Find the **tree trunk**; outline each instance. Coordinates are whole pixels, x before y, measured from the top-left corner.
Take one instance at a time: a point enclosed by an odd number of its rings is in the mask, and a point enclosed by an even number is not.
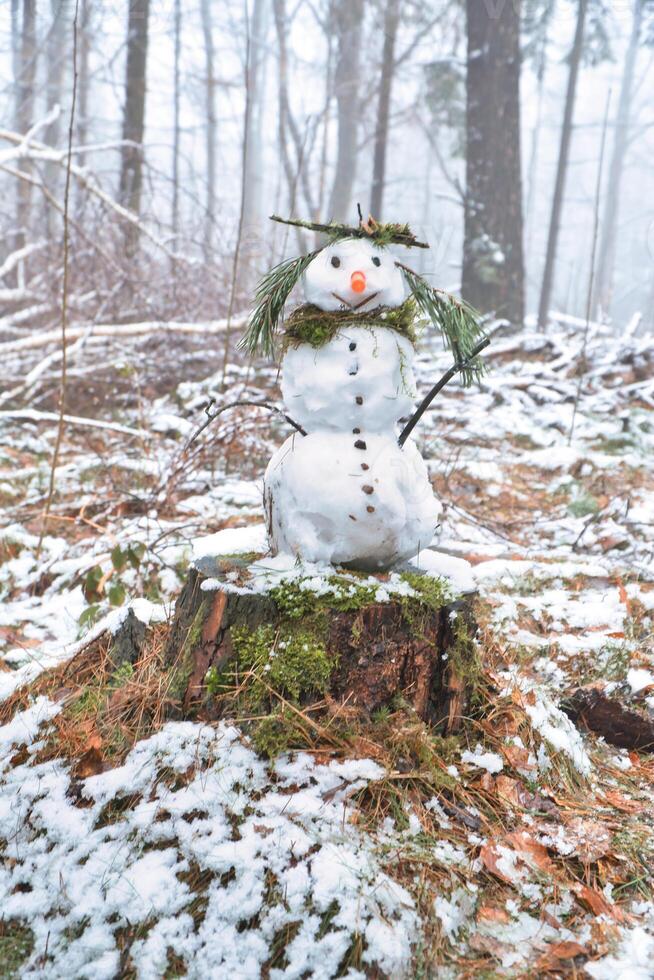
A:
[[[338,133],[337,158],[327,218],[339,221],[347,221],[351,216],[349,212],[357,160],[360,102],[360,51],[362,47],[364,0],[334,0],[334,20],[336,25],[338,50],[334,78],[335,93],[337,105]]]
[[[90,79],[89,74],[90,41],[91,21],[91,0],[80,0],[78,34],[78,62],[79,60],[76,112],[76,138],[78,145],[85,146],[89,137],[88,133],[89,115],[88,111]],[[84,162],[84,154],[77,156],[77,162],[81,164]]]
[[[20,48],[16,66],[17,74],[14,80],[15,86],[15,131],[23,135],[27,133],[34,121],[35,85],[37,56],[36,41],[36,0],[22,0],[22,24],[20,30]],[[31,187],[29,181],[19,180],[17,189],[16,218],[17,232],[13,247],[17,250],[26,244],[30,217]],[[21,162],[21,169],[27,173],[31,172],[31,164],[26,160]]]
[[[91,85],[89,67],[91,40],[91,0],[80,0],[78,15],[77,44],[78,48],[78,79],[76,93],[75,132],[75,140],[78,146],[85,146],[89,141],[89,93]],[[88,200],[86,190],[77,182],[73,190],[75,202],[75,213],[78,220],[83,220],[83,213]],[[79,153],[76,157],[76,162],[83,166],[86,161],[85,154]]]
[[[266,57],[267,7],[263,0],[255,0],[250,25],[249,59],[246,81],[248,105],[246,116],[247,127],[245,137],[243,220],[243,234],[246,241],[255,237],[259,239],[261,235],[263,200],[264,169],[262,159],[262,139],[265,123],[261,116],[262,90],[262,82]]]
[[[66,109],[63,104],[63,94],[64,72],[68,59],[68,46],[70,35],[68,28],[70,8],[68,0],[51,0],[51,23],[46,47],[47,67],[47,111],[59,104],[62,111],[57,119],[53,120],[46,129],[45,143],[58,149],[61,133],[61,119],[65,117]],[[45,165],[45,184],[56,198],[62,174],[61,168],[57,164],[51,163]],[[46,201],[45,209],[48,237],[53,237],[59,217]]]
[[[462,293],[466,300],[483,312],[494,311],[497,316],[505,317],[517,326],[522,324],[524,316],[523,226],[520,145],[520,2],[505,2],[490,11],[489,5],[478,0],[467,0],[466,161],[466,187],[462,285]]]
[[[123,204],[136,214],[140,214],[142,183],[143,146],[145,126],[147,51],[148,39],[149,0],[129,0],[125,89],[125,101],[122,134],[123,139],[137,145],[123,147],[120,180],[120,197]],[[127,255],[134,254],[138,241],[138,232],[135,225],[128,223],[125,229]]]
[[[384,21],[384,40],[381,71],[379,99],[375,132],[373,174],[370,205],[370,212],[376,219],[381,219],[386,170],[386,161],[388,142],[391,92],[395,68],[395,48],[400,12],[400,0],[387,0]]]
[[[555,185],[553,197],[545,263],[543,275],[538,315],[538,324],[542,329],[547,325],[552,293],[558,242],[572,132],[573,115],[577,83],[583,48],[584,31],[588,0],[579,0],[575,37],[570,58],[568,81]]]
[[[475,629],[473,614],[474,595],[467,595],[438,609],[426,608],[418,623],[400,601],[371,602],[356,609],[325,608],[321,612],[326,618],[325,648],[332,664],[328,693],[333,700],[370,713],[388,705],[399,695],[411,703],[421,718],[443,733],[455,731],[464,717],[476,670],[476,651],[470,639]],[[282,635],[286,621],[270,594],[238,594],[220,589],[204,592],[202,586],[209,578],[229,572],[229,559],[221,559],[219,572],[215,559],[204,559],[200,568],[192,568],[177,605],[165,653],[166,664],[175,668],[177,681],[175,694],[184,716],[216,717],[219,711],[206,687],[207,672],[226,673],[237,666],[233,635],[254,634],[257,628],[273,626],[275,634]],[[276,655],[284,657],[281,645]]]
[[[206,200],[204,231],[204,251],[206,261],[210,259],[215,219],[216,142],[217,121],[216,110],[216,84],[214,72],[214,49],[210,0],[201,0],[201,15],[204,44],[205,64],[206,159],[207,177]]]
[[[611,163],[607,188],[607,193],[602,224],[602,233],[596,278],[597,285],[595,307],[597,311],[610,312],[613,284],[621,184],[627,150],[634,76],[639,47],[643,10],[643,0],[634,0],[634,9],[631,34],[623,72]]]
[[[173,187],[172,208],[172,216],[171,220],[173,235],[177,237],[179,230],[179,169],[180,147],[180,68],[181,46],[181,0],[175,0],[174,11],[174,58],[173,81],[173,149],[172,172]]]

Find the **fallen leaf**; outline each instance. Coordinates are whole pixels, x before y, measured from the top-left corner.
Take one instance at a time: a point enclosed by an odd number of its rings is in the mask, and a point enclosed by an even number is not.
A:
[[[545,848],[523,831],[515,831],[490,841],[480,849],[480,858],[487,870],[500,879],[513,885],[524,877],[525,869],[541,871],[555,876],[556,869]]]
[[[603,825],[595,821],[584,819],[580,817],[575,817],[566,823],[566,841],[574,847],[574,853],[583,863],[588,864],[596,862],[609,852],[611,844],[611,834]]]
[[[80,757],[73,770],[74,776],[81,779],[98,774],[103,771],[103,760],[102,755],[98,748],[94,747],[88,750]]]
[[[538,793],[532,793],[528,790],[517,780],[503,774],[496,777],[495,786],[499,796],[514,805],[529,811],[535,811],[558,815],[559,811],[555,804]]]
[[[477,916],[477,922],[485,921],[486,922],[496,922],[507,923],[510,921],[510,917],[508,913],[505,909],[491,906],[481,906],[478,911]]]
[[[501,749],[503,755],[510,766],[518,771],[523,770],[530,771],[536,768],[535,763],[530,761],[530,754],[528,750],[514,745],[504,745]]]
[[[595,916],[606,915],[612,918],[616,921],[625,921],[627,917],[623,911],[608,901],[602,893],[584,884],[578,883],[572,887],[581,903],[587,907]]]
[[[509,947],[505,944],[500,942],[492,937],[477,932],[472,935],[469,940],[469,946],[477,952],[488,953],[500,960],[509,951]]]
[[[518,853],[522,859],[529,867],[555,875],[556,869],[544,846],[536,841],[525,831],[515,831],[506,835],[504,841]]]
[[[579,956],[588,956],[588,949],[575,941],[562,941],[549,945],[547,949],[534,965],[534,969],[541,970],[555,970],[559,969],[562,961],[569,960]]]

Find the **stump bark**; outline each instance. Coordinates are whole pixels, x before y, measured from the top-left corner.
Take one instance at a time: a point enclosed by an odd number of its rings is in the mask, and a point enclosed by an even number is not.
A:
[[[475,593],[468,593],[437,608],[421,609],[419,628],[409,615],[403,599],[367,603],[356,609],[329,608],[328,600],[322,611],[326,621],[326,651],[333,660],[328,693],[332,699],[369,713],[389,705],[399,694],[414,707],[419,716],[441,734],[455,733],[466,713],[476,674],[476,654],[472,640],[476,631],[474,612]],[[236,660],[232,633],[237,627],[239,635],[266,625],[276,626],[284,617],[269,594],[239,594],[216,585],[217,561],[223,578],[229,565],[238,572],[246,563],[232,559],[208,559],[191,568],[177,605],[165,652],[166,664],[177,672],[176,697],[183,717],[215,718],[220,713],[207,690],[206,677],[211,668],[223,672]],[[210,591],[201,588],[211,578]]]

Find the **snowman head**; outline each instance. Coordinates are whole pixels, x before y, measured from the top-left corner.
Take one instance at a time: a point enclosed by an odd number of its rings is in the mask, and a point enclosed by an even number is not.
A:
[[[378,307],[396,307],[402,304],[405,294],[402,276],[393,256],[385,249],[363,238],[344,238],[322,249],[309,264],[304,275],[304,292],[308,302],[325,311],[335,311],[349,308],[359,312],[369,311]]]

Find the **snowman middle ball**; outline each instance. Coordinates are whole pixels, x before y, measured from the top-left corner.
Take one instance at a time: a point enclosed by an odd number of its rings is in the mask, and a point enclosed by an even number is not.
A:
[[[416,554],[432,540],[441,508],[432,491],[426,467],[414,443],[409,439],[402,448],[398,444],[397,421],[412,411],[416,396],[413,367],[414,344],[391,325],[396,322],[388,313],[402,306],[405,290],[393,255],[365,240],[349,239],[324,248],[308,266],[304,278],[305,295],[317,315],[338,313],[335,327],[326,341],[322,331],[318,342],[291,342],[282,362],[282,392],[287,412],[309,433],[292,435],[270,461],[264,479],[264,503],[272,553],[289,552],[306,560],[346,564],[364,570],[381,570]]]

